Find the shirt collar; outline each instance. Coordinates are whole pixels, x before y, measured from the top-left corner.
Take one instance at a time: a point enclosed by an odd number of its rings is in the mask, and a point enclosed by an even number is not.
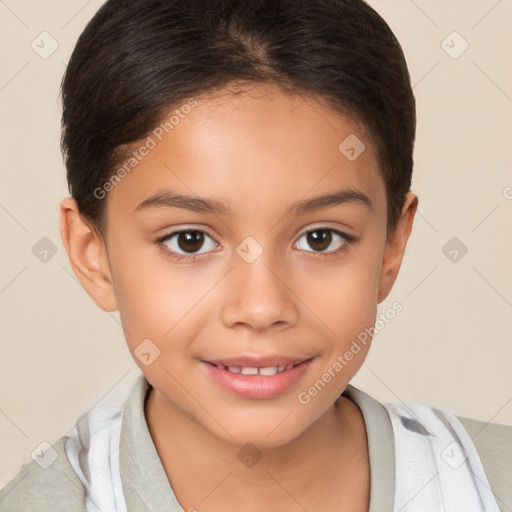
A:
[[[146,422],[144,410],[149,391],[151,387],[145,376],[141,374],[135,383],[126,404],[122,423],[120,441],[120,471],[127,512],[138,512],[158,510],[160,512],[182,512],[183,510],[176,499],[170,485],[166,474],[153,442]]]

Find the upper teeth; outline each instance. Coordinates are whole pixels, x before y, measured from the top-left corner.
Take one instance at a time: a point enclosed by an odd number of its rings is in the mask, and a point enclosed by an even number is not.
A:
[[[295,364],[291,364],[286,366],[260,367],[239,367],[229,366],[231,367],[220,366],[221,369],[227,370],[233,373],[240,373],[244,375],[254,375],[271,376],[284,371],[291,369]]]

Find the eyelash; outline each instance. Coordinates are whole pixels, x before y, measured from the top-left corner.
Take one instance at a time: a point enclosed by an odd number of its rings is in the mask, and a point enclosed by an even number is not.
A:
[[[186,260],[189,262],[193,262],[203,257],[207,256],[209,252],[205,253],[185,255],[170,250],[165,243],[173,237],[181,233],[194,232],[198,232],[208,236],[218,245],[218,242],[209,234],[205,231],[199,229],[187,228],[174,231],[158,239],[156,243],[164,252],[167,255],[178,261]],[[325,259],[346,252],[352,244],[357,238],[353,236],[333,228],[319,226],[304,232],[300,235],[299,239],[310,232],[319,231],[328,231],[337,235],[338,235],[345,240],[343,244],[339,248],[332,251],[326,252],[304,251],[314,255],[313,258]]]

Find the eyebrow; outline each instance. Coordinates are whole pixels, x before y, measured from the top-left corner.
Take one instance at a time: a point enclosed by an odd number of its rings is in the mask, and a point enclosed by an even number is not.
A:
[[[169,190],[164,190],[156,193],[143,201],[135,208],[134,212],[140,212],[152,208],[180,208],[198,212],[215,214],[234,215],[228,204],[219,201],[207,198],[202,198],[181,194],[174,193]],[[369,209],[373,209],[373,204],[369,197],[362,192],[349,188],[338,190],[332,193],[307,199],[301,200],[291,206],[288,213],[299,215],[319,209],[338,205],[346,203],[354,203],[364,205]]]

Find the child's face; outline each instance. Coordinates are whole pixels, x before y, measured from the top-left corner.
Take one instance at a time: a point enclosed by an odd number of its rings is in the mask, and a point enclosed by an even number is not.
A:
[[[249,440],[260,446],[280,445],[293,439],[327,411],[362,364],[370,346],[359,343],[361,350],[313,397],[307,390],[347,351],[363,330],[374,325],[377,305],[389,293],[399,268],[414,213],[399,225],[395,237],[386,238],[386,188],[379,173],[373,145],[357,125],[309,100],[259,86],[248,94],[200,100],[160,142],[155,134],[150,135],[157,144],[107,196],[108,273],[112,279],[112,300],[119,311],[131,353],[146,339],[142,358],[153,362],[147,366],[134,358],[162,400],[221,439],[239,444]],[[275,376],[244,376],[215,368],[210,362],[249,357],[275,356],[306,363]],[[161,205],[136,208],[156,193],[192,196],[197,206],[200,198],[229,208],[230,213]],[[346,189],[367,197],[292,212],[294,205]],[[367,147],[353,162],[337,147],[352,133]],[[185,234],[159,243],[160,238],[182,229],[203,231],[203,238]],[[88,291],[102,303],[107,286],[103,283],[101,291],[88,284]],[[355,238],[352,242],[337,234],[337,230]],[[177,251],[184,259],[178,259],[166,250]],[[201,253],[195,260],[186,253]],[[274,366],[268,361],[256,366]]]

